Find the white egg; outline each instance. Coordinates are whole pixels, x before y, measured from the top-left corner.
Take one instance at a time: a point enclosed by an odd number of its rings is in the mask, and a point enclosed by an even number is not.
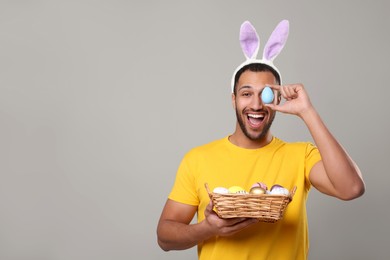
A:
[[[269,194],[278,195],[287,195],[287,196],[289,195],[289,191],[285,188],[281,187],[275,187],[271,190],[270,190]]]
[[[214,188],[213,192],[216,193],[221,194],[225,194],[229,193],[228,189],[223,187],[217,187],[215,188]]]

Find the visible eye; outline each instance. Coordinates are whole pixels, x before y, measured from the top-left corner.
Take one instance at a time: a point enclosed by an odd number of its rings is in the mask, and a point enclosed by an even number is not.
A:
[[[241,95],[245,97],[247,97],[251,96],[251,93],[247,92],[243,92]]]

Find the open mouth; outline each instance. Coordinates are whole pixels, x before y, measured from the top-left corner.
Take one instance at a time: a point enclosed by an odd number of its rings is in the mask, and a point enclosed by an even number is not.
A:
[[[264,121],[265,115],[264,113],[260,114],[254,114],[250,113],[248,114],[247,115],[248,121],[251,126],[255,128],[260,127]]]

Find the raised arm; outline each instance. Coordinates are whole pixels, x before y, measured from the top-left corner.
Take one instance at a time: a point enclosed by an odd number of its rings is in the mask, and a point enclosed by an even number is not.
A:
[[[310,181],[315,188],[324,193],[338,198],[344,200],[350,200],[360,196],[365,192],[365,187],[360,170],[356,164],[330,132],[311,103],[303,85],[298,84],[280,86],[276,85],[270,87],[280,92],[285,101],[283,104],[275,104],[267,105],[274,110],[299,116],[304,122],[308,128],[321,155],[322,160],[313,167],[310,173]]]

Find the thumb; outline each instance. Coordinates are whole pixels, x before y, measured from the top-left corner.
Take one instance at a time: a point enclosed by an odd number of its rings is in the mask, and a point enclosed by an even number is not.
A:
[[[280,104],[276,104],[270,103],[272,104],[265,104],[263,105],[271,109],[272,110],[283,113],[288,113],[288,109],[289,109],[287,105],[286,107],[286,103]]]
[[[212,200],[211,199],[205,210],[205,216],[207,216],[214,213],[214,205]]]
[[[213,202],[211,199],[208,205],[207,204],[206,210],[211,211],[213,210],[214,204],[213,206]]]
[[[263,105],[271,109],[276,111],[280,111],[280,107],[281,106],[277,105],[271,103],[269,104],[265,104]]]

